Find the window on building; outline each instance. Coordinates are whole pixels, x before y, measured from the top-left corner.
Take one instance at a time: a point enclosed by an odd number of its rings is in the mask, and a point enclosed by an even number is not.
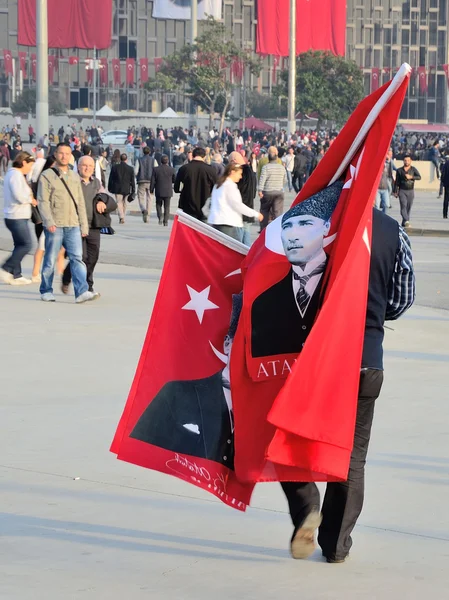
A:
[[[374,44],[376,44],[377,45],[382,43],[381,40],[382,25],[379,23],[375,23],[374,26]]]
[[[410,30],[408,29],[402,29],[401,41],[403,46],[409,46],[410,44]]]
[[[420,20],[422,25],[426,25],[427,23],[428,9],[428,0],[421,0],[420,11]]]
[[[446,55],[447,57],[446,48],[446,40],[447,34],[445,30],[442,30],[438,31],[438,48],[437,50],[438,54],[437,63],[441,65],[446,63]]]
[[[410,43],[413,47],[418,45],[418,31],[419,27],[418,22],[418,13],[413,13],[411,22],[410,37]]]
[[[442,26],[447,26],[447,0],[440,0],[439,9],[438,16],[439,14],[439,25]]]
[[[437,44],[437,13],[433,12],[432,11],[429,15],[429,45],[432,46],[436,46]]]

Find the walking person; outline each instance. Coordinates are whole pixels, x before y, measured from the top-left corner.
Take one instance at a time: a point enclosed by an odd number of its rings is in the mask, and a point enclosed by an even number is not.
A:
[[[243,237],[243,222],[242,215],[249,217],[258,218],[261,222],[264,216],[257,211],[248,207],[243,203],[241,195],[237,185],[242,177],[243,165],[230,162],[225,169],[223,176],[219,178],[212,191],[211,202],[211,207],[208,219],[208,223],[221,232],[241,242]]]
[[[307,159],[302,153],[300,148],[297,148],[294,160],[294,165],[292,177],[292,184],[294,189],[297,194],[303,188],[306,173],[307,165]]]
[[[436,177],[438,180],[440,177],[439,168],[440,158],[439,141],[436,141],[429,150],[429,159],[431,163],[431,170],[430,179],[429,183],[432,183]]]
[[[32,245],[29,224],[33,206],[37,206],[37,202],[34,198],[30,187],[27,182],[26,177],[32,170],[35,160],[33,156],[27,152],[23,151],[16,155],[11,169],[6,173],[3,190],[4,198],[4,211],[5,225],[12,234],[14,245],[14,249],[12,253],[3,264],[0,273],[0,277],[2,281],[11,285],[25,285],[33,283],[31,279],[23,277],[21,265],[22,260],[31,249]]]
[[[389,187],[389,182],[392,177],[391,161],[389,160],[387,155],[384,165],[384,167],[377,192],[375,204],[377,209],[385,213],[389,205],[389,198],[390,194]]]
[[[8,145],[3,139],[0,143],[0,176],[3,175],[1,174],[6,175],[8,169],[8,165],[10,160],[10,154]]]
[[[287,180],[286,171],[283,165],[278,163],[278,159],[277,152],[270,152],[271,148],[268,153],[268,164],[264,165],[262,169],[259,181],[260,211],[264,217],[260,227],[260,232],[272,221],[282,214],[284,202],[284,190]]]
[[[108,191],[116,196],[117,208],[119,216],[119,224],[125,224],[126,208],[126,202],[131,201],[134,199],[135,191],[135,176],[133,168],[127,164],[127,154],[123,153],[120,157],[120,163],[112,165],[108,183]],[[128,200],[130,196],[132,199]]]
[[[173,195],[173,186],[175,182],[175,171],[173,167],[169,166],[169,157],[166,155],[162,155],[161,160],[161,165],[153,169],[151,188],[151,193],[156,195],[156,208],[159,225],[167,226],[170,213],[170,202]]]
[[[443,211],[443,219],[448,219],[449,195],[449,156],[446,156],[446,160],[441,169],[441,184],[444,188]]]
[[[151,197],[152,195],[150,190],[153,172],[155,165],[155,159],[151,154],[150,147],[144,147],[143,152],[143,156],[136,161],[135,171],[137,179],[137,195],[140,209],[142,213],[143,222],[147,223],[149,219],[148,218],[151,211]]]
[[[180,193],[179,202],[179,207],[186,213],[202,221],[207,220],[203,212],[203,208],[211,194],[213,187],[217,180],[216,170],[212,166],[205,164],[204,160],[206,155],[205,149],[200,147],[195,147],[192,153],[192,161],[182,166],[179,170],[176,177],[174,189],[175,193]]]
[[[83,156],[79,161],[78,166],[78,170],[81,183],[89,229],[88,235],[82,238],[83,254],[83,260],[86,266],[87,273],[86,278],[89,291],[94,293],[94,283],[93,276],[94,270],[99,258],[101,237],[100,232],[101,228],[111,226],[109,213],[117,209],[117,203],[107,193],[102,193],[104,188],[94,174],[95,168],[95,162],[91,156]],[[72,278],[70,261],[63,272],[61,291],[67,295]]]
[[[396,177],[394,189],[394,195],[399,198],[400,208],[402,220],[402,226],[407,228],[410,227],[410,215],[414,199],[414,189],[415,181],[421,180],[421,176],[417,169],[411,165],[412,161],[410,155],[406,155],[403,160],[404,166],[398,169],[396,173]]]
[[[257,190],[257,177],[251,166],[247,163],[241,154],[236,151],[230,154],[229,159],[230,164],[240,165],[242,168],[242,178],[236,183],[240,192],[243,203],[249,208],[254,209],[254,201]],[[254,222],[254,217],[248,216],[244,214],[243,218],[242,243],[248,246],[251,246],[251,226]]]
[[[89,291],[86,279],[86,267],[82,259],[82,237],[88,236],[89,230],[83,193],[79,176],[69,168],[71,149],[69,144],[62,142],[57,145],[55,155],[55,166],[43,172],[39,180],[38,189],[38,197],[40,212],[43,221],[45,236],[45,251],[40,289],[41,299],[45,302],[54,302],[53,287],[54,272],[57,256],[62,246],[65,248],[70,263],[73,280],[76,303],[82,303],[96,299],[98,295]]]
[[[293,174],[295,158],[294,153],[294,147],[290,146],[287,153],[283,156],[281,160],[285,167],[286,171],[288,188],[289,192],[291,192],[293,188],[292,182],[293,178]]]

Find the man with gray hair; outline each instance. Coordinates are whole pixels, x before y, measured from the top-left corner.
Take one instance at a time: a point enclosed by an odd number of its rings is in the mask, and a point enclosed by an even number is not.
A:
[[[285,167],[278,162],[277,150],[270,147],[268,153],[268,164],[264,165],[261,172],[258,189],[260,198],[260,211],[264,218],[260,225],[260,232],[272,221],[281,215],[283,211],[284,199],[284,188],[287,182],[287,177]]]

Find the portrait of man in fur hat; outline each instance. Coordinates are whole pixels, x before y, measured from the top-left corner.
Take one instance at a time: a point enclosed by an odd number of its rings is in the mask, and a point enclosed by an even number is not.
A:
[[[343,183],[337,182],[294,206],[281,217],[281,239],[285,255],[292,267],[284,278],[261,294],[253,303],[251,314],[251,338],[252,354],[253,358],[283,354],[300,353],[313,325],[320,303],[323,276],[327,263],[327,256],[324,250],[324,240],[329,233],[332,214],[337,204]]]

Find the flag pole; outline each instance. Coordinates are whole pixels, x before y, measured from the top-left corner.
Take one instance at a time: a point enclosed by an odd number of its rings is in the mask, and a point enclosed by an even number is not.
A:
[[[190,39],[192,45],[195,43],[198,36],[198,0],[191,0],[191,41]],[[195,110],[193,109],[193,105],[191,102],[191,120],[192,124],[195,124]]]
[[[48,34],[47,11],[47,0],[36,0],[36,55],[37,67],[36,112],[36,126],[37,140],[48,134],[49,111],[48,96]]]
[[[296,0],[290,0],[290,25],[289,60],[288,87],[288,134],[292,134],[296,132]]]
[[[93,125],[95,128],[96,124],[97,101],[97,55],[96,46],[94,46],[93,55],[94,55],[93,66]]]

